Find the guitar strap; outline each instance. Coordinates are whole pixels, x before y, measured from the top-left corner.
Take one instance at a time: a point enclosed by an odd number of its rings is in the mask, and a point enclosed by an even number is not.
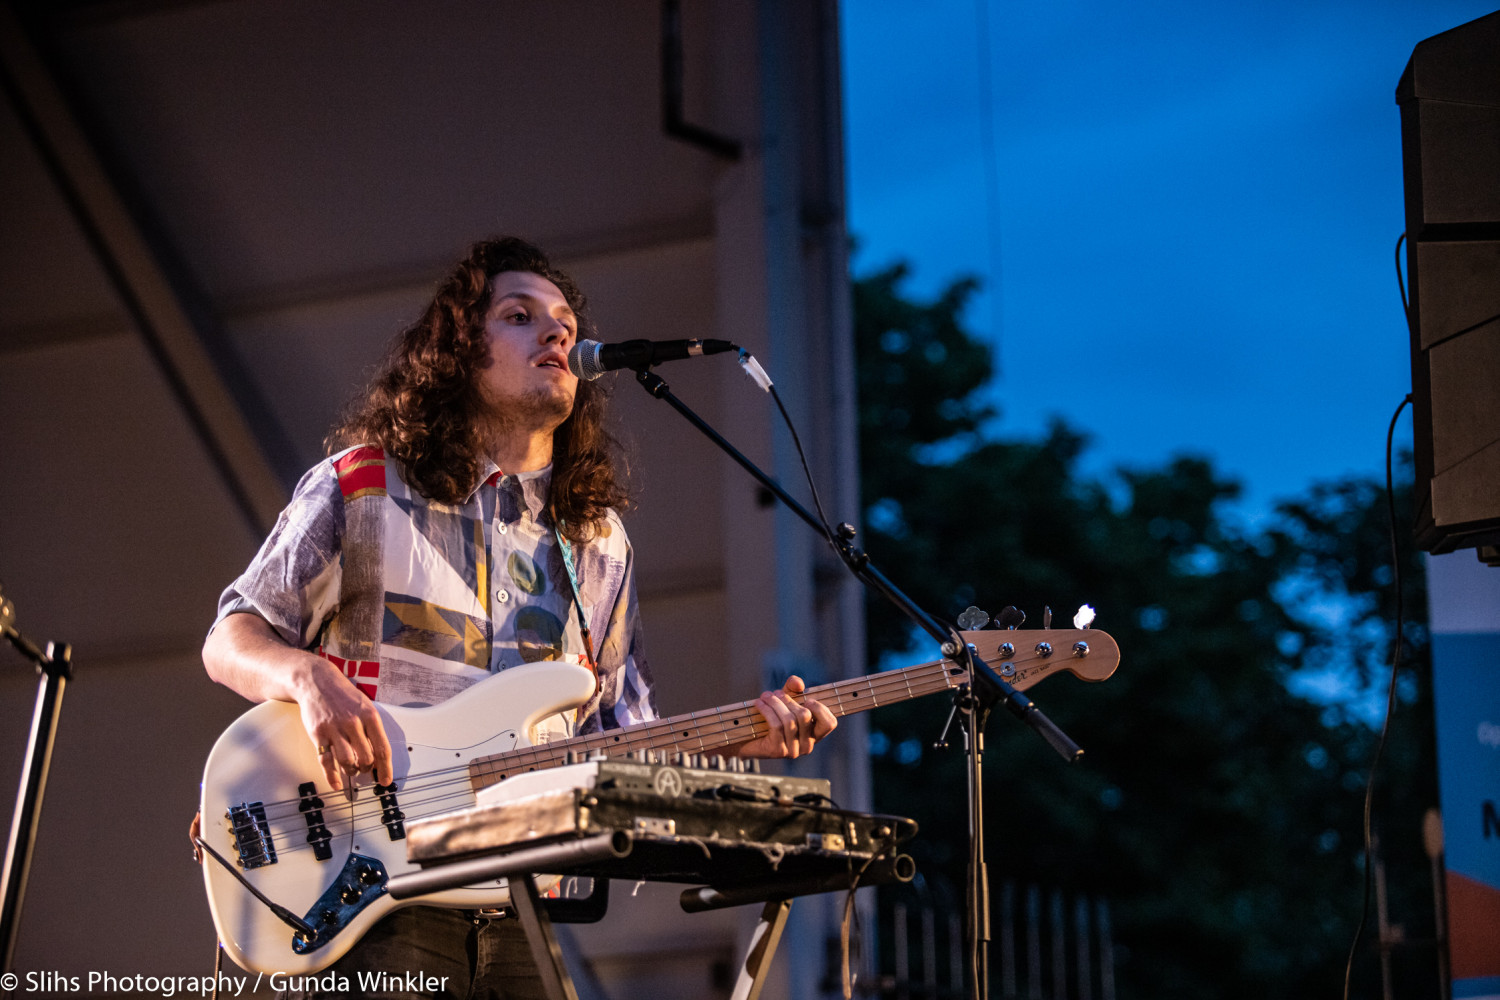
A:
[[[325,638],[334,649],[319,647],[318,652],[342,669],[368,696],[375,698],[380,668],[381,623],[385,612],[384,548],[387,535],[386,520],[395,514],[386,500],[387,457],[379,447],[367,446],[349,450],[334,461],[345,504],[345,541],[338,607]],[[573,548],[554,519],[554,535],[564,562],[583,647],[583,660],[593,674],[598,690],[599,672],[588,621],[581,599],[581,584]],[[489,587],[484,584],[482,535],[475,531],[481,565],[479,590],[488,598]]]

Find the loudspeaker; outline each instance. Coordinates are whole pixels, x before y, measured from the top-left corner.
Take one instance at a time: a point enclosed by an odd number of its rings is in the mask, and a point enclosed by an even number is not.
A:
[[[1418,43],[1395,91],[1402,127],[1417,500],[1416,542],[1433,553],[1500,544],[1500,15],[1499,11]]]

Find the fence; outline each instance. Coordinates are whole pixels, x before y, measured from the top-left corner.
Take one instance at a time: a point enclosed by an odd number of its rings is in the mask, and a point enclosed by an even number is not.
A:
[[[1062,891],[1030,885],[1018,888],[1014,881],[1006,880],[992,904],[992,938],[989,951],[991,995],[1010,1000],[1114,1000],[1114,951],[1108,901],[1080,893],[1069,898]],[[948,1000],[965,996],[964,971],[967,944],[962,925],[962,903],[948,886],[916,883],[882,896],[879,906],[881,924],[889,929],[889,960],[881,963],[888,971],[876,980],[870,993],[894,1000]]]

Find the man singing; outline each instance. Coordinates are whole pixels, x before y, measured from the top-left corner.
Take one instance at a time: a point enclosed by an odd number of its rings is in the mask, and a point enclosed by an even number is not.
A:
[[[308,471],[253,563],[225,592],[202,655],[210,677],[250,699],[295,702],[328,786],[339,789],[365,771],[382,784],[392,781],[391,747],[372,702],[431,706],[505,668],[543,661],[576,662],[596,671],[596,691],[582,706],[539,723],[536,742],[656,719],[652,678],[643,657],[630,546],[618,513],[627,498],[615,470],[615,443],[604,428],[605,391],[570,374],[566,354],[579,337],[592,332],[581,291],[536,248],[516,238],[479,242],[443,283],[420,320],[403,333],[377,376],[329,437],[330,457]],[[332,968],[345,974],[413,968],[445,977],[455,996],[540,997],[540,984],[516,922],[432,907],[414,907],[392,912]],[[730,749],[741,756],[798,757],[835,728],[835,717],[817,700],[795,701],[803,683],[796,677],[755,703],[771,726],[766,736]]]

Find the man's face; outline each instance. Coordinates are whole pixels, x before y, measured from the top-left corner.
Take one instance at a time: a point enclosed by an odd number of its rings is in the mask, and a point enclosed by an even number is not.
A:
[[[577,320],[563,293],[550,281],[531,272],[504,271],[491,279],[491,303],[484,323],[490,351],[490,363],[481,375],[483,395],[500,421],[527,431],[556,429],[571,413],[578,380],[567,368],[567,355],[577,336]]]

